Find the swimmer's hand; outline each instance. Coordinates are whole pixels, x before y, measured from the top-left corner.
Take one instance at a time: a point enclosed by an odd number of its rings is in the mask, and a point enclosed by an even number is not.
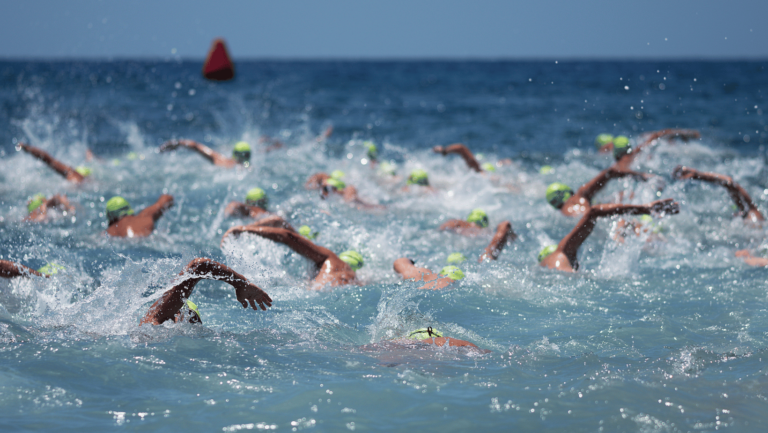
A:
[[[243,285],[239,285],[236,290],[236,297],[243,307],[247,309],[249,304],[254,310],[258,310],[256,305],[257,303],[262,310],[265,310],[272,305],[272,300],[269,295],[256,285],[251,283],[248,283]]]
[[[679,214],[679,203],[674,201],[674,200],[670,198],[668,199],[659,200],[649,203],[648,208],[649,212],[652,213],[658,214],[662,213],[667,214]]]
[[[163,153],[175,150],[180,146],[182,145],[181,141],[179,140],[169,140],[164,143],[158,149],[159,153]]]
[[[432,150],[434,151],[432,152],[443,154],[441,155],[446,155],[446,149],[442,146],[437,145],[439,146],[434,146]]]
[[[672,175],[673,179],[682,180],[689,179],[693,178],[696,173],[696,170],[691,168],[679,165],[673,170]]]

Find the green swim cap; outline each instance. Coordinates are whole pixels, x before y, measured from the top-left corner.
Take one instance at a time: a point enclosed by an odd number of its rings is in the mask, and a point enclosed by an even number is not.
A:
[[[557,245],[551,245],[544,247],[540,252],[538,256],[538,261],[539,263],[543,261],[544,259],[557,250]]]
[[[89,176],[92,174],[92,170],[90,168],[83,166],[77,166],[75,170],[76,172],[85,177]]]
[[[491,172],[495,172],[496,170],[496,166],[491,163],[486,162],[481,165],[481,168],[485,171]]]
[[[325,184],[328,186],[334,187],[335,189],[339,191],[343,190],[346,186],[346,184],[342,181],[338,179],[332,177],[325,180]]]
[[[362,144],[367,147],[367,155],[370,160],[376,160],[378,156],[378,150],[375,144],[371,141],[366,141]]]
[[[383,161],[379,166],[378,172],[382,174],[390,175],[391,176],[395,176],[396,174],[396,168],[395,164],[393,164],[387,161]]]
[[[655,234],[659,233],[663,231],[663,227],[655,222],[653,218],[649,215],[647,214],[643,214],[645,215],[640,216],[639,221],[644,224],[650,226],[648,227],[652,230],[650,231]]]
[[[599,149],[609,144],[613,141],[614,137],[610,134],[602,133],[597,136],[594,143],[596,148]]]
[[[467,259],[462,253],[456,252],[451,254],[447,257],[446,262],[449,264],[459,264],[467,260]]]
[[[245,201],[247,205],[256,206],[266,209],[268,205],[268,198],[264,190],[260,188],[252,188],[246,193]]]
[[[418,340],[422,340],[437,337],[442,337],[443,335],[438,331],[434,330],[430,327],[426,328],[422,328],[411,332],[408,337],[409,339]]]
[[[345,177],[345,173],[343,171],[339,170],[334,170],[330,175],[331,178],[340,180],[344,178]]]
[[[138,154],[132,151],[127,154],[127,159],[130,160],[134,160],[138,158],[139,157]]]
[[[547,175],[553,173],[554,171],[554,170],[551,166],[547,165],[540,167],[539,173],[543,175]]]
[[[562,183],[558,182],[554,182],[547,187],[546,194],[546,199],[554,208],[560,209],[569,198],[573,196],[573,191],[566,185]]]
[[[299,234],[311,240],[314,240],[319,234],[319,232],[315,232],[313,233],[310,227],[306,225],[302,225],[298,230]]]
[[[38,269],[38,273],[39,272],[46,275],[53,275],[57,274],[60,270],[62,271],[66,269],[64,266],[57,264],[53,262],[51,262]]]
[[[355,271],[363,267],[364,263],[363,256],[359,253],[353,250],[349,250],[340,254],[339,258],[350,266]]]
[[[192,311],[201,319],[201,317],[200,313],[196,304],[189,300],[185,300],[186,306]]]
[[[116,221],[126,216],[135,214],[127,201],[122,197],[116,196],[106,202],[107,217],[110,222]]]
[[[645,224],[649,223],[653,223],[653,219],[650,215],[646,214],[644,214],[639,217],[640,222],[641,222]]]
[[[236,143],[233,151],[233,158],[238,162],[242,164],[249,162],[251,155],[251,148],[249,144],[245,141],[241,141]]]
[[[43,194],[37,193],[39,194],[34,195],[28,204],[28,211],[30,214],[38,208],[43,204],[46,198]]]
[[[465,275],[459,268],[455,266],[450,265],[442,268],[439,275],[448,277],[453,280],[459,280],[463,279]]]
[[[422,169],[414,169],[411,173],[407,181],[407,185],[414,185],[429,186],[428,175],[426,171]]]
[[[481,209],[473,209],[467,218],[467,222],[475,223],[479,225],[484,228],[488,226],[489,222],[488,223],[488,218],[486,212]]]
[[[613,153],[615,160],[618,160],[622,157],[627,154],[631,151],[631,147],[629,143],[629,139],[625,136],[616,136],[613,141],[614,146],[613,149]]]

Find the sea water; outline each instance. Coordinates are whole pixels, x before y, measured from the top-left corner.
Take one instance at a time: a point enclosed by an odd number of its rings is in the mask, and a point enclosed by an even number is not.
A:
[[[679,164],[730,175],[768,212],[765,149],[768,140],[763,90],[768,90],[766,62],[353,62],[237,62],[235,81],[220,84],[201,79],[201,62],[170,59],[154,61],[70,62],[0,62],[0,257],[36,268],[53,261],[67,268],[50,278],[0,280],[0,430],[101,431],[115,428],[148,431],[378,431],[400,429],[426,431],[764,431],[768,420],[768,320],[765,269],[749,267],[733,254],[740,249],[766,254],[765,230],[733,217],[732,203],[722,187],[691,181],[674,181],[669,174]],[[614,241],[615,218],[602,220],[579,251],[581,268],[575,275],[544,269],[535,261],[540,248],[559,241],[576,224],[545,202],[545,186],[557,180],[577,188],[611,163],[611,156],[596,153],[592,143],[597,133],[625,134],[636,140],[645,132],[671,127],[699,129],[702,138],[685,143],[665,140],[639,158],[633,168],[661,176],[665,189],[627,179],[612,181],[593,201],[623,201],[641,203],[670,196],[681,204],[680,214],[655,219],[659,233]],[[314,267],[287,247],[246,234],[221,244],[224,231],[249,220],[225,218],[223,208],[255,186],[268,191],[271,209],[296,227],[306,224],[321,233],[315,242],[338,253],[353,248],[366,258],[357,285],[308,291]],[[199,307],[205,325],[138,326],[141,317],[191,259],[204,256],[227,264],[264,289],[275,301],[268,311],[243,310],[228,284],[201,281],[191,298]],[[106,238],[105,200],[121,194],[139,211],[165,192],[176,199],[148,239]],[[474,207],[487,210],[492,228],[507,219],[518,236],[493,263],[477,263],[492,233],[469,238],[436,230],[446,219],[465,218]],[[442,291],[418,291],[419,283],[401,280],[391,266],[401,256],[437,272],[451,252],[463,252],[465,279]],[[171,138],[191,138],[228,155],[236,141],[249,141],[254,149],[250,167],[226,170],[187,150],[158,154],[158,145]],[[385,206],[383,211],[362,211],[336,198],[323,199],[302,185],[311,174],[341,169],[363,199]],[[77,188],[15,146],[21,141],[40,147],[71,166],[87,165],[94,171],[89,181]],[[24,224],[27,200],[36,193],[68,195],[75,213],[58,212],[48,224]],[[400,344],[390,341],[426,325],[478,345],[483,351]],[[432,153],[431,146],[463,142],[485,162],[513,161],[488,176],[471,172],[459,157]],[[365,140],[377,144],[381,159],[397,166],[397,177],[381,176],[366,157]],[[426,168],[435,192],[402,189],[409,171]],[[262,135],[284,144],[268,154]],[[325,140],[316,138],[331,125],[334,132]],[[554,167],[551,174],[538,173],[544,164]]]

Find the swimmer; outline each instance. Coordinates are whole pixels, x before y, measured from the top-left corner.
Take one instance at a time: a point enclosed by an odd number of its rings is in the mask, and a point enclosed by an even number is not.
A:
[[[63,212],[73,212],[74,208],[69,202],[65,195],[55,195],[48,200],[43,194],[36,194],[28,203],[28,216],[24,218],[24,221],[31,222],[45,222],[49,220],[48,210],[57,209]]]
[[[393,269],[406,280],[422,281],[428,283],[418,288],[420,290],[440,290],[448,286],[455,281],[460,280],[464,278],[464,273],[458,267],[451,265],[443,267],[439,273],[435,273],[428,269],[415,266],[415,262],[411,259],[404,257],[396,260],[393,264]]]
[[[145,237],[150,235],[154,229],[157,221],[174,203],[173,197],[164,193],[153,205],[149,206],[136,215],[128,202],[123,198],[119,196],[112,197],[106,204],[106,214],[109,224],[106,233],[111,236],[118,237]]]
[[[578,249],[591,233],[596,225],[598,218],[624,214],[637,215],[654,213],[677,214],[679,210],[679,204],[670,199],[656,201],[643,205],[621,204],[603,204],[591,206],[569,234],[564,237],[558,245],[550,245],[541,250],[538,257],[539,265],[568,272],[575,272],[579,267],[577,256]]]
[[[425,170],[421,169],[414,169],[410,174],[406,182],[406,186],[401,189],[406,192],[409,191],[411,186],[418,186],[429,192],[435,192],[435,189],[431,186],[429,181],[428,174]]]
[[[24,143],[19,143],[17,146],[17,150],[23,150],[43,162],[65,178],[67,180],[76,184],[82,183],[92,172],[89,168],[82,166],[78,166],[77,168],[73,168],[55,159],[49,154],[41,149],[32,146]]]
[[[237,299],[246,310],[249,304],[254,310],[258,310],[257,305],[263,310],[271,306],[272,300],[267,293],[240,274],[222,264],[209,259],[197,258],[190,262],[179,275],[182,280],[167,291],[150,307],[144,318],[140,321],[140,326],[144,324],[158,325],[170,320],[177,322],[186,318],[192,323],[201,323],[202,321],[196,305],[188,300],[192,294],[195,286],[200,280],[206,279],[223,281],[235,288]]]
[[[240,164],[247,167],[250,163],[251,151],[250,145],[246,142],[242,141],[238,142],[233,149],[232,158],[227,157],[200,143],[190,140],[183,139],[181,140],[171,140],[167,141],[160,146],[158,152],[163,153],[175,150],[179,147],[184,147],[195,151],[199,153],[215,165],[227,168],[231,168]]]
[[[551,205],[562,212],[565,216],[581,216],[588,210],[591,205],[591,200],[599,191],[603,189],[609,180],[624,177],[631,176],[638,180],[647,181],[655,176],[649,174],[638,172],[624,168],[614,164],[614,165],[602,171],[591,180],[578,189],[575,193],[565,184],[558,182],[553,183],[549,185],[546,191],[546,199]]]
[[[244,217],[257,218],[265,215],[269,213],[266,209],[268,205],[268,198],[264,190],[260,188],[252,188],[247,193],[245,199],[245,203],[233,201],[228,204],[225,209],[225,214],[230,217]]]
[[[735,215],[741,217],[746,221],[757,224],[762,223],[765,219],[752,200],[749,194],[740,185],[733,181],[732,177],[714,173],[700,171],[680,165],[673,170],[672,177],[680,180],[693,179],[719,185],[725,188],[733,201],[738,211]]]
[[[633,148],[630,144],[628,139],[624,136],[616,137],[613,144],[613,154],[617,164],[621,169],[628,170],[630,166],[638,155],[645,149],[657,145],[660,138],[679,139],[686,141],[700,138],[700,134],[697,130],[681,129],[663,129],[665,130],[656,131],[643,136],[643,142]]]
[[[339,170],[334,170],[330,175],[321,172],[313,175],[309,178],[305,184],[305,188],[310,189],[320,189],[321,198],[325,199],[331,194],[337,194],[341,196],[345,202],[355,205],[359,209],[366,209],[373,210],[384,209],[385,206],[369,203],[359,198],[357,190],[354,186],[348,185],[342,180],[346,173]]]
[[[376,168],[378,164],[378,149],[376,145],[371,141],[363,141],[363,145],[366,149],[366,155],[369,161],[371,168]]]
[[[0,277],[5,278],[29,277],[34,275],[35,276],[47,277],[49,276],[19,263],[14,262],[5,260],[0,260]]]
[[[230,228],[222,238],[222,245],[227,237],[244,233],[250,233],[286,245],[295,252],[315,263],[317,272],[311,288],[315,290],[319,290],[328,285],[333,287],[357,283],[355,271],[361,268],[365,264],[362,255],[355,251],[350,250],[337,255],[327,248],[316,245],[312,241],[293,230],[282,227],[267,226],[260,224],[263,220],[254,224]]]
[[[755,267],[764,267],[768,266],[768,259],[752,255],[747,249],[743,249],[745,250],[740,250],[735,252],[735,256],[743,259],[746,264]]]
[[[408,336],[394,341],[400,341],[407,340],[416,341],[441,347],[448,343],[448,347],[466,347],[479,348],[474,344],[467,341],[443,336],[441,332],[435,330],[431,327],[423,328],[410,332]]]

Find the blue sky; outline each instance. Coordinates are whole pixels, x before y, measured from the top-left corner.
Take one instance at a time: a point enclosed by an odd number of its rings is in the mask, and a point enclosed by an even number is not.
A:
[[[301,1],[293,0],[259,1],[168,1],[26,0],[22,1],[0,0],[0,58],[87,58],[162,57],[203,58],[213,37],[224,36],[235,58],[625,58],[768,58],[768,0],[696,1],[689,0],[599,1],[518,1],[392,0],[379,2],[356,0]]]

